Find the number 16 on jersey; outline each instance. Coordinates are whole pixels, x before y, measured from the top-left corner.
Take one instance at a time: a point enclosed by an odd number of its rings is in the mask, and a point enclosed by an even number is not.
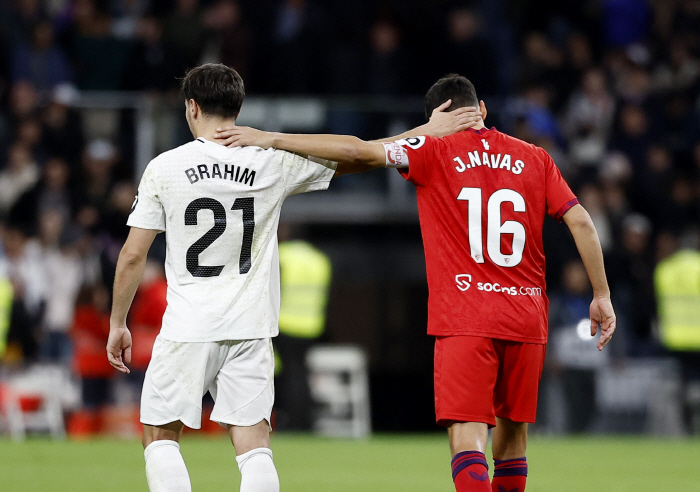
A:
[[[526,239],[526,229],[520,222],[509,220],[501,223],[501,205],[505,202],[513,203],[514,212],[526,212],[526,205],[523,196],[514,190],[508,189],[499,189],[489,197],[487,205],[487,235],[486,242],[488,257],[497,265],[503,267],[513,267],[519,264],[522,260]],[[463,200],[468,202],[468,221],[469,243],[472,258],[478,263],[484,263],[482,221],[482,190],[478,188],[463,187],[456,200]],[[513,234],[512,253],[508,255],[501,253],[501,238],[502,234]]]

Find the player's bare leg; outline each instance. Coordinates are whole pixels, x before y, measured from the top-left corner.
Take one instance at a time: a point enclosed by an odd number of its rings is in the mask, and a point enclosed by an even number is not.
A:
[[[189,475],[180,451],[179,442],[184,425],[179,420],[160,426],[143,425],[143,439],[144,453],[146,464],[146,473],[150,492],[191,492],[191,485]]]
[[[272,457],[272,452],[270,448],[270,429],[269,424],[266,420],[262,421],[252,426],[228,426],[229,434],[236,451],[236,458],[241,474],[240,492],[279,492],[279,478]]]
[[[523,492],[525,489],[527,473],[526,449],[527,445],[527,434],[528,424],[497,417],[497,425],[492,431],[492,448],[495,465],[492,485],[495,492],[506,491]]]
[[[488,474],[488,466],[484,454],[488,441],[488,427],[486,423],[470,422],[453,422],[448,428],[448,433],[452,455],[452,473],[455,486],[457,492],[492,492]]]

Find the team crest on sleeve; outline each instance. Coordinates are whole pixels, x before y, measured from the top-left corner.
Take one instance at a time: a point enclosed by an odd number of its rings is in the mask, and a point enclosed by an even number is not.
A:
[[[403,168],[408,167],[409,163],[408,155],[404,147],[398,142],[383,143],[386,158],[385,165],[386,167]]]
[[[427,139],[423,136],[419,136],[417,137],[411,137],[404,139],[399,140],[396,142],[400,145],[405,145],[413,149],[418,149],[424,145]]]

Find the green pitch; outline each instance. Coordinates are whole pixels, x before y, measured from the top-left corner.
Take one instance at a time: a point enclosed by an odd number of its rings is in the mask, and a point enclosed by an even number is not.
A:
[[[452,488],[446,436],[439,435],[381,435],[367,441],[338,441],[299,435],[273,435],[273,447],[283,492],[352,491],[451,492]],[[530,470],[527,492],[560,492],[564,490],[576,492],[700,491],[700,440],[659,440],[644,438],[598,437],[551,439],[531,438],[528,455]],[[135,441],[102,440],[89,442],[54,442],[37,439],[18,444],[0,439],[0,489],[4,492],[44,491],[96,492],[147,491],[140,444]],[[182,451],[189,468],[194,491],[237,491],[239,478],[232,448],[224,437],[214,439],[185,436]]]

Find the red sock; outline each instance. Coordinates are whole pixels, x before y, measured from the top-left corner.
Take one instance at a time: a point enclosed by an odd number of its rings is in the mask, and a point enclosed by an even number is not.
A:
[[[452,474],[455,486],[457,492],[491,492],[487,463],[484,454],[478,451],[466,451],[456,454],[452,460]]]
[[[528,469],[527,464],[526,457],[507,460],[500,460],[494,459],[495,464],[494,469],[494,475],[492,485],[492,492],[524,492],[525,490],[527,473]]]

